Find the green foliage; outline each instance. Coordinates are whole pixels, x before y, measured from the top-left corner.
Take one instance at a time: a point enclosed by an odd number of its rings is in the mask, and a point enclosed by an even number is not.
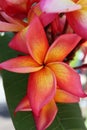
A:
[[[2,78],[3,76],[4,87],[6,95],[7,102],[9,109],[14,125],[15,129],[18,130],[35,130],[35,126],[33,118],[31,112],[18,112],[14,117],[14,112],[15,108],[23,97],[25,95],[27,87],[28,74],[19,74],[8,72],[3,70],[2,72],[1,70]],[[54,121],[50,127],[46,130],[86,130],[83,119],[81,115],[81,112],[78,104],[58,104],[58,113]],[[10,40],[12,36],[12,34],[10,33],[6,33],[4,37],[0,37],[0,62],[1,62],[10,58],[15,57],[18,55],[19,55],[19,53],[14,51],[9,48],[8,47],[8,43]]]

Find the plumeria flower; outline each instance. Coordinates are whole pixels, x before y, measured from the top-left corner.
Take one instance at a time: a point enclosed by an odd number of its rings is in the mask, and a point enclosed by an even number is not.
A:
[[[58,13],[56,12],[61,13],[66,13],[67,18],[69,23],[75,32],[84,38],[87,39],[87,0],[61,0],[61,2],[58,2],[58,0],[41,0],[41,7],[43,11],[50,13]]]
[[[28,87],[27,92],[28,98],[30,102],[30,105],[34,114],[37,116],[42,108],[53,99],[54,96],[57,88],[61,89],[77,97],[82,97],[86,96],[83,91],[82,88],[80,81],[80,77],[79,76],[70,66],[63,62],[63,61],[67,55],[71,52],[81,39],[78,35],[74,34],[68,34],[62,35],[55,40],[51,46],[49,46],[47,38],[42,25],[38,17],[36,17],[31,23],[28,29],[26,36],[26,40],[25,45],[27,49],[27,55],[11,59],[1,63],[0,66],[0,68],[13,72],[22,73],[30,73],[28,81]],[[19,49],[20,52],[20,48],[21,47],[21,49],[24,49],[24,46],[19,42],[17,43],[21,45],[18,49]],[[17,44],[16,44],[15,48],[17,48]],[[37,28],[38,26],[38,30]]]

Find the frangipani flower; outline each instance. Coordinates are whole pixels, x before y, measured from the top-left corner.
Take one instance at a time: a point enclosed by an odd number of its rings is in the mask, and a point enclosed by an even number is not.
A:
[[[86,96],[83,91],[82,88],[79,75],[68,65],[63,62],[63,61],[67,55],[71,52],[81,39],[78,35],[74,34],[68,34],[62,35],[55,40],[51,46],[49,46],[43,27],[39,19],[36,17],[31,23],[28,29],[26,36],[26,40],[25,45],[27,48],[27,52],[30,52],[26,55],[11,59],[0,64],[0,68],[13,72],[22,73],[30,73],[28,81],[28,87],[27,91],[28,99],[30,103],[31,108],[36,117],[37,116],[38,116],[41,109],[53,99],[56,93],[56,88],[61,89],[71,94],[77,98],[83,97]],[[20,42],[18,44],[21,44],[21,49],[25,49],[24,48]],[[15,47],[16,48],[17,48],[17,43]],[[20,46],[18,49],[19,49],[20,52]],[[38,24],[38,28],[37,30],[37,26]]]
[[[42,0],[41,3],[41,7],[43,11],[50,13],[58,13],[56,12],[61,13],[66,13],[67,18],[69,23],[75,32],[84,38],[87,39],[87,5],[86,7],[87,3],[87,0],[61,0],[61,2],[58,2],[58,0]]]

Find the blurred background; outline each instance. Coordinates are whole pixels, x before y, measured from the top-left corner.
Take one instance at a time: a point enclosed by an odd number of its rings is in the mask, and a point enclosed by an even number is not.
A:
[[[4,89],[3,88],[3,82],[1,76],[0,77],[0,130],[15,130],[12,122],[10,116],[7,105],[5,97]]]

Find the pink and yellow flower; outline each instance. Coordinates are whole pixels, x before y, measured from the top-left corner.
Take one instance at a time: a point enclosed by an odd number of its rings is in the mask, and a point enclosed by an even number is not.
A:
[[[61,0],[61,2],[60,2],[57,0],[42,0],[41,3],[41,7],[43,11],[50,13],[58,13],[56,12],[61,13],[65,13],[67,17],[69,23],[75,32],[84,38],[87,39],[87,1],[85,0]]]
[[[17,42],[14,47],[14,49],[17,49],[17,46],[19,51],[25,52],[26,55],[24,56],[17,57],[4,62],[0,63],[0,68],[13,72],[22,73],[30,73],[28,81],[27,95],[27,99],[26,96],[17,108],[16,111],[21,110],[32,110],[36,124],[38,130],[41,130],[47,128],[53,120],[56,114],[57,110],[57,108],[55,102],[78,102],[80,98],[80,97],[84,97],[86,96],[83,91],[82,88],[79,75],[70,66],[63,62],[63,61],[66,57],[76,46],[81,39],[77,34],[67,34],[59,36],[53,43],[50,47],[45,33],[45,32],[41,23],[38,17],[34,18],[36,19],[33,19],[29,26],[27,30],[26,37],[26,42],[20,43],[22,42]],[[10,46],[13,46],[14,42],[10,42]],[[27,105],[26,107],[26,103],[27,101]],[[25,105],[22,104],[25,103]]]

